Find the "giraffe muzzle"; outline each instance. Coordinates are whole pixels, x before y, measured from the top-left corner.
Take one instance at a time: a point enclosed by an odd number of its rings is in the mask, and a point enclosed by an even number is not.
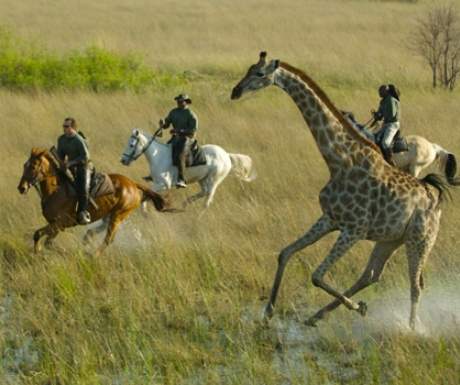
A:
[[[235,100],[241,97],[242,93],[242,89],[239,87],[237,86],[233,88],[231,95],[231,100]]]

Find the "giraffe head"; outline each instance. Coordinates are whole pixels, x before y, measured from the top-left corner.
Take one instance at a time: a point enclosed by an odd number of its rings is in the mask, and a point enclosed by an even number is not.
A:
[[[274,75],[279,66],[279,60],[272,60],[267,63],[266,59],[267,53],[263,51],[260,53],[259,60],[257,63],[250,66],[246,74],[232,90],[231,99],[238,99],[245,93],[249,91],[257,91],[273,84],[274,84]]]

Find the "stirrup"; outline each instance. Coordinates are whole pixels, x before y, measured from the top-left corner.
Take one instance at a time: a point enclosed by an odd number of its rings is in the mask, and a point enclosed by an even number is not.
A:
[[[186,188],[187,186],[186,182],[184,180],[180,179],[176,182],[176,187],[179,188]]]

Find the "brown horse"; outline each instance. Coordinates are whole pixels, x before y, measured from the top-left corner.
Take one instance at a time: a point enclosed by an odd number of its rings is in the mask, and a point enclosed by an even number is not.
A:
[[[49,224],[34,232],[34,252],[40,251],[39,239],[46,235],[45,245],[49,247],[59,232],[68,227],[72,227],[77,225],[75,212],[76,198],[69,196],[65,178],[60,171],[56,160],[50,152],[45,149],[33,148],[30,157],[24,165],[24,170],[17,189],[22,194],[27,193],[31,186],[38,186],[41,198],[42,213]],[[146,199],[150,199],[158,211],[164,211],[168,205],[162,196],[122,175],[116,174],[108,174],[114,187],[114,193],[95,198],[96,208],[90,205],[89,210],[93,222],[105,218],[108,224],[106,236],[101,246],[97,249],[96,254],[100,255],[103,251],[113,240],[117,228],[122,221]]]

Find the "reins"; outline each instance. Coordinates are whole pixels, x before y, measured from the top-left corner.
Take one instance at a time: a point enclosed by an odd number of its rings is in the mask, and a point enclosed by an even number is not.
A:
[[[144,154],[157,137],[159,137],[162,130],[161,126],[153,135],[138,155],[133,155],[133,153],[129,154],[124,153],[121,155],[128,157],[129,161],[133,161],[137,160],[140,156]],[[138,142],[139,144],[139,137],[137,137],[135,147],[136,149]]]

